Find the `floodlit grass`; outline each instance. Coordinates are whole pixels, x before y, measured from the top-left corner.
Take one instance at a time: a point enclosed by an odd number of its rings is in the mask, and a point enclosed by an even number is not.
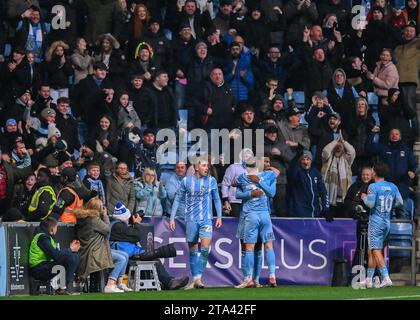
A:
[[[162,291],[158,292],[154,291],[148,291],[120,294],[108,294],[98,293],[82,294],[78,296],[30,296],[0,297],[0,300],[337,300],[360,299],[389,299],[420,300],[420,287],[396,287],[380,289],[359,290],[355,290],[350,287],[335,287],[335,288],[324,286],[282,286],[275,288],[254,288],[246,289],[224,288],[213,288],[192,290]]]

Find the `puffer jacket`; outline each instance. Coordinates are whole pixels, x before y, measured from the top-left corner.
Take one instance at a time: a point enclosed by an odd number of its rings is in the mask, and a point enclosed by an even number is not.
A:
[[[228,62],[224,71],[226,82],[231,86],[232,92],[237,102],[238,101],[244,101],[249,99],[250,91],[254,89],[255,81],[253,73],[250,65],[248,62],[248,60],[244,54],[241,54],[241,56],[238,60],[234,75],[232,71],[234,67],[234,64],[232,60]],[[239,76],[241,71],[245,71],[246,73],[244,77]]]
[[[118,202],[122,202],[131,213],[135,212],[135,194],[133,180],[129,174],[123,178],[117,177],[115,173],[107,178],[106,191],[106,198],[108,202],[107,207],[110,214],[114,213],[115,204]]]
[[[77,237],[80,241],[81,247],[78,253],[79,255],[80,261],[77,274],[85,280],[89,274],[95,272],[114,267],[108,238],[111,231],[110,222],[107,214],[100,216],[99,212],[95,210],[81,209],[75,209],[74,213],[77,219],[77,223],[75,228]]]
[[[376,67],[373,73],[374,77],[373,81],[374,91],[379,97],[388,97],[388,91],[390,88],[394,88],[398,87],[399,77],[398,71],[396,67],[393,62],[389,62],[383,66],[381,62],[377,62]]]
[[[135,180],[134,184],[136,199],[136,212],[143,210],[146,216],[155,217],[161,217],[163,214],[163,208],[162,203],[166,200],[167,196],[167,192],[164,186],[158,186],[150,184],[142,184],[139,180]]]
[[[397,60],[396,67],[398,71],[400,83],[412,83],[419,84],[418,75],[418,71],[420,68],[420,41],[419,37],[396,47],[394,54]]]

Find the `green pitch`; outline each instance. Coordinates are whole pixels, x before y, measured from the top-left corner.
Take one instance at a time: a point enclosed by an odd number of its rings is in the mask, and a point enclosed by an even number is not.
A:
[[[132,293],[118,294],[98,294],[94,293],[75,296],[25,296],[1,298],[0,299],[15,300],[35,300],[39,299],[44,300],[338,300],[361,299],[370,299],[374,300],[379,299],[398,300],[402,299],[411,300],[420,300],[420,287],[396,287],[380,289],[359,290],[355,290],[351,288],[335,288],[324,286],[282,286],[275,288],[252,288],[248,289],[218,288],[199,289],[186,291],[185,290],[169,291],[145,291]]]

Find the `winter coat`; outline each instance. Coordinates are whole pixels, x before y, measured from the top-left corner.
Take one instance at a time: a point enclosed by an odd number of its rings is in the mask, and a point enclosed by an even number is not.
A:
[[[418,73],[419,68],[420,69],[420,38],[415,38],[410,41],[397,46],[394,52],[394,55],[397,61],[396,66],[399,76],[399,83],[412,83],[419,84]]]
[[[303,169],[299,163],[294,162],[289,169],[288,174],[289,209],[288,212],[291,217],[306,217],[319,218],[327,212],[329,211],[329,205],[327,191],[320,172],[316,168],[312,167],[308,170]]]
[[[88,16],[86,20],[90,22],[86,24],[85,33],[84,37],[89,44],[93,44],[97,40],[100,35],[108,33],[113,33],[114,26],[113,21],[115,21],[118,9],[118,4],[113,0],[90,0],[85,2],[87,6]]]
[[[178,119],[178,114],[177,110],[175,106],[175,101],[173,93],[169,86],[165,87],[161,90],[157,89],[153,84],[145,90],[144,101],[144,105],[139,107],[148,108],[142,112],[142,116],[139,115],[142,120],[143,124],[147,124],[148,128],[152,128],[152,129],[176,127]]]
[[[71,58],[72,63],[74,70],[74,84],[79,84],[80,80],[85,79],[88,75],[93,73],[93,61],[92,57],[88,54],[86,53],[82,54],[77,48],[72,55]]]
[[[291,163],[295,156],[295,154],[287,144],[283,141],[278,139],[277,141],[273,142],[265,138],[264,143],[264,154],[269,156],[271,165],[280,171],[280,173],[277,178],[276,183],[286,185],[287,183],[287,174],[286,170],[287,166]],[[274,155],[272,151],[273,148],[277,148],[280,152],[280,155]]]
[[[344,154],[338,159],[334,156],[334,149],[337,145],[338,140],[334,140],[324,147],[322,151],[322,156],[323,164],[321,173],[325,184],[328,191],[330,204],[336,204],[338,199],[337,189],[341,189],[341,202],[343,202],[349,188],[352,182],[352,172],[351,167],[355,158],[356,154],[354,148],[346,141],[344,141]],[[344,161],[345,176],[340,176],[340,168],[334,168],[334,160],[337,160],[341,163],[342,159]],[[331,197],[334,192],[335,197],[333,198]],[[339,179],[337,182],[336,178]]]
[[[375,143],[373,141],[375,135],[372,134],[367,144],[366,148],[370,153],[372,155],[378,155],[381,160],[387,163],[390,169],[389,173],[386,178],[387,180],[396,184],[403,198],[404,199],[408,198],[410,193],[409,189],[410,185],[410,179],[408,175],[408,171],[416,172],[417,168],[417,164],[412,150],[405,145],[402,141],[399,141],[394,143],[389,141],[385,144]]]
[[[111,231],[109,219],[107,213],[101,216],[96,210],[80,209],[75,209],[74,213],[77,219],[77,223],[75,229],[76,235],[80,242],[80,249],[78,253],[80,261],[77,273],[82,279],[86,279],[89,274],[114,267],[108,238]]]
[[[81,146],[79,140],[77,122],[71,115],[66,115],[67,118],[59,112],[57,112],[56,121],[56,126],[58,130],[59,130],[61,134],[61,138],[66,141],[67,145],[67,150],[72,154],[75,149],[79,150]]]
[[[137,180],[136,180],[134,184],[135,191],[136,197],[136,212],[143,210],[146,216],[155,217],[162,217],[163,213],[163,208],[162,203],[166,200],[167,196],[166,190],[164,186],[158,186],[150,184],[144,184]]]
[[[106,187],[106,191],[107,207],[110,214],[114,212],[115,205],[118,201],[125,205],[127,209],[129,209],[131,213],[135,213],[135,192],[134,187],[133,180],[129,174],[124,179],[116,176],[114,172],[107,180]]]
[[[136,128],[140,129],[141,127],[141,123],[140,119],[137,114],[137,113],[133,107],[131,111],[126,110],[128,109],[121,106],[120,107],[118,114],[118,128],[123,129],[126,127],[129,122],[131,122]]]
[[[374,91],[379,97],[388,97],[388,91],[390,88],[394,88],[398,87],[399,75],[396,67],[391,61],[384,65],[383,66],[381,62],[377,62],[376,67],[373,73],[374,77],[373,81]]]
[[[375,126],[375,121],[370,112],[368,112],[367,116],[363,118],[359,116],[356,117],[349,127],[348,136],[349,142],[355,149],[357,157],[363,157],[367,156],[366,144],[374,126]]]
[[[316,22],[319,17],[317,9],[315,2],[311,2],[311,4],[308,8],[304,6],[300,11],[296,8],[300,2],[299,0],[291,0],[286,3],[282,9],[286,23],[288,27],[286,33],[286,42],[293,44],[299,43],[302,38],[302,33],[305,26],[310,26]]]
[[[232,183],[236,181],[237,177],[239,177],[242,173],[246,173],[246,170],[243,164],[231,164],[226,170],[223,178],[221,190],[222,194],[222,198],[224,201],[228,201],[231,203],[241,203],[241,200],[236,198],[236,190],[237,188],[232,186]]]
[[[254,89],[255,82],[253,73],[251,67],[247,62],[245,58],[241,56],[237,63],[234,75],[232,72],[234,65],[232,59],[228,62],[224,70],[225,80],[230,86],[232,88],[232,92],[237,102],[249,100],[250,91]],[[245,71],[245,77],[240,76],[240,71]]]
[[[308,130],[304,125],[300,124],[295,128],[290,127],[287,121],[281,121],[276,125],[279,129],[279,139],[283,139],[283,141],[289,140],[300,144],[296,147],[291,148],[295,156],[304,150],[309,150],[311,143],[308,132]]]

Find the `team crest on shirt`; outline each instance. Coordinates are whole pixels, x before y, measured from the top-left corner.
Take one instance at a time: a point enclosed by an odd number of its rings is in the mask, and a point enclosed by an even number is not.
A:
[[[369,188],[367,192],[369,194],[373,193],[371,192],[373,191]]]
[[[314,181],[316,185],[318,182],[318,178],[316,177],[314,177]]]
[[[405,151],[400,151],[400,157],[405,157]]]

